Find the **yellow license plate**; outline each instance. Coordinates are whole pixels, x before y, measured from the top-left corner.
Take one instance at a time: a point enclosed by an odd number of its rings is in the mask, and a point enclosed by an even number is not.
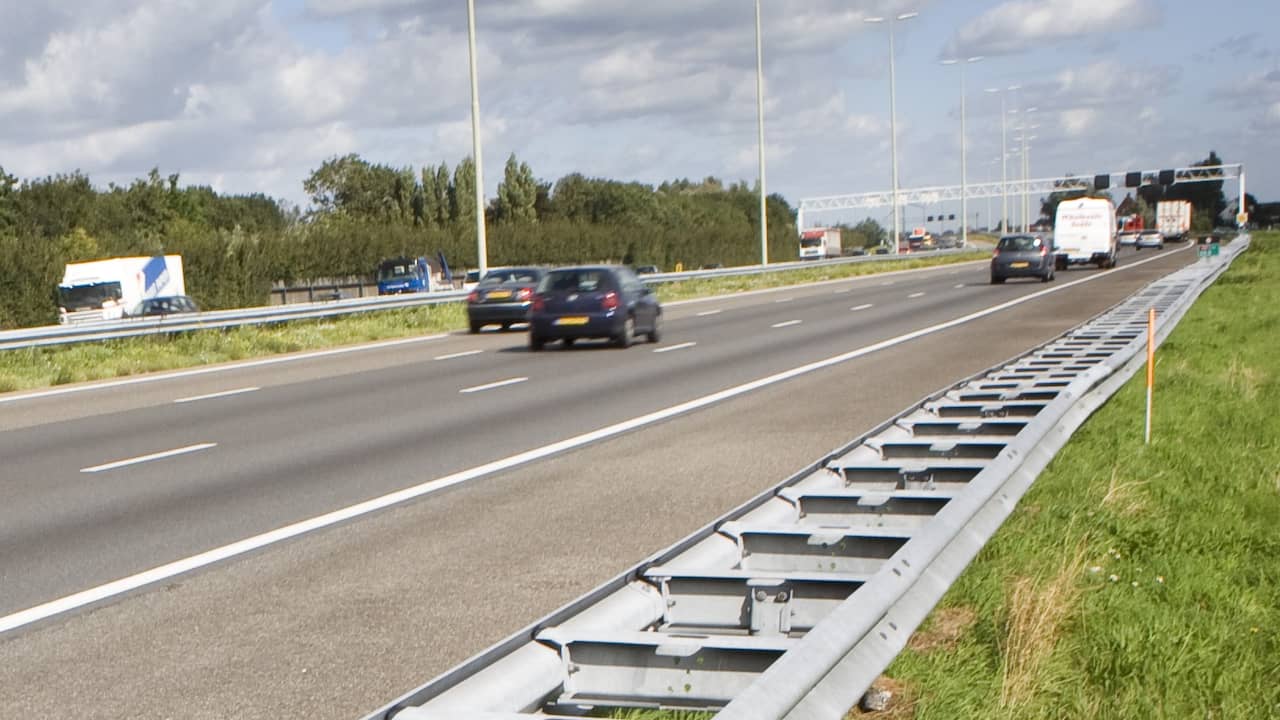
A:
[[[1017,269],[1025,268],[1029,267],[1029,262],[1013,262],[1010,267]]]
[[[512,292],[505,290],[495,290],[497,291],[492,291],[487,294],[487,299],[507,299],[512,296]]]
[[[560,326],[579,326],[586,325],[589,319],[587,317],[579,316],[572,316],[568,317],[562,317],[555,320],[555,325]]]

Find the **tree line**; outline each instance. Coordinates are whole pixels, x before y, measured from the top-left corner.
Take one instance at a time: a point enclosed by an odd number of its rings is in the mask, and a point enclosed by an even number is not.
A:
[[[0,168],[0,328],[22,327],[57,322],[56,288],[66,263],[129,255],[182,254],[188,292],[207,310],[267,304],[272,283],[298,284],[321,278],[369,277],[381,258],[443,254],[454,269],[478,266],[475,237],[475,165],[468,157],[455,166],[395,167],[348,155],[327,159],[302,182],[311,204],[304,210],[262,194],[221,194],[208,187],[181,185],[178,174],[162,176],[157,168],[131,183],[97,188],[82,171],[22,181]],[[488,264],[560,264],[607,261],[654,265],[669,269],[715,263],[731,265],[759,262],[759,201],[755,191],[744,182],[727,184],[716,178],[674,180],[654,185],[569,174],[553,182],[542,181],[512,154],[496,193],[486,204]],[[793,209],[775,193],[767,198],[770,261],[785,261],[798,257]]]

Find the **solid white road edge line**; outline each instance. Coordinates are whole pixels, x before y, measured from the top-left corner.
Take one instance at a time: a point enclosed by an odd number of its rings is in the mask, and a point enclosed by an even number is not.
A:
[[[144,455],[81,469],[80,473],[96,473],[157,460],[196,452],[216,447],[218,443],[201,443],[170,450]]]
[[[72,387],[65,387],[11,396],[0,396],[0,404],[33,399],[161,381],[277,364],[386,348],[432,341],[447,338],[447,333],[428,336],[400,339],[376,343],[259,359],[238,363],[204,367],[155,375],[149,375]]]
[[[1039,298],[1165,257],[1169,252],[1151,258],[1042,290],[948,321],[772,375],[586,433],[465,470],[235,542],[1,617],[0,628],[1,633],[97,602],[283,541],[371,513],[494,473],[507,470],[678,416],[769,386],[830,367],[935,333],[940,332]]]
[[[256,392],[262,388],[254,386],[195,396],[180,398],[173,401],[176,404],[189,403],[203,400],[227,397],[242,394]]]
[[[679,344],[660,348],[658,348],[653,350],[654,353],[663,353],[685,349],[696,346],[697,342],[687,342]]]
[[[469,394],[521,383],[525,382],[530,378],[526,377],[516,377],[477,386],[462,389],[458,391],[463,394]]]
[[[435,357],[434,360],[438,361],[447,360],[471,356],[483,353],[485,351],[478,349],[472,350],[447,354]]]

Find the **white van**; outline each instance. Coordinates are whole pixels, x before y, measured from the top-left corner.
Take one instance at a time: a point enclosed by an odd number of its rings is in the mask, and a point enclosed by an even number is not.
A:
[[[1058,205],[1054,229],[1054,243],[1057,269],[1065,269],[1068,265],[1095,264],[1100,268],[1115,267],[1118,253],[1116,214],[1115,207],[1111,200],[1103,198],[1078,198],[1063,201]]]

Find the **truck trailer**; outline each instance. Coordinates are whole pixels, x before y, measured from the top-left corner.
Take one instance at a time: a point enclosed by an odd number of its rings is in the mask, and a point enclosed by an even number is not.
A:
[[[1191,230],[1192,212],[1192,204],[1186,200],[1158,201],[1156,212],[1156,228],[1163,236],[1165,240],[1174,241],[1181,241],[1186,239]]]
[[[185,294],[185,282],[181,255],[160,255],[152,257],[126,257],[67,264],[57,290],[59,302],[59,322],[65,324],[120,319],[144,299]]]
[[[800,260],[819,260],[840,257],[842,253],[842,246],[841,231],[836,228],[815,228],[801,231],[799,250]]]

